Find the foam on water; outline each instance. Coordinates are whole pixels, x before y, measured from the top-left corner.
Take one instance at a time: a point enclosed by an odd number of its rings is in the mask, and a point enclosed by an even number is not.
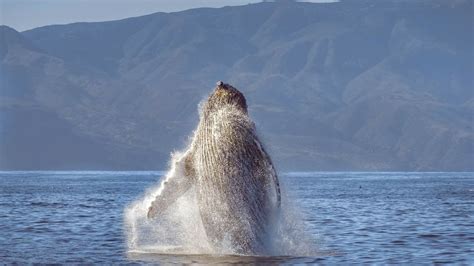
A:
[[[148,208],[156,197],[162,192],[164,181],[184,175],[184,157],[187,152],[177,152],[172,155],[172,161],[170,169],[164,177],[162,184],[149,188],[141,198],[130,204],[125,211],[124,223],[127,239],[128,251],[132,253],[179,254],[236,254],[235,250],[230,243],[224,243],[224,248],[215,251],[207,239],[200,215],[194,187],[188,191],[168,208],[164,213],[154,219],[147,219]],[[284,256],[309,256],[317,253],[315,242],[307,233],[306,227],[301,213],[283,188],[282,193],[282,202],[280,210],[272,217],[266,246],[270,254],[259,254],[261,255]]]

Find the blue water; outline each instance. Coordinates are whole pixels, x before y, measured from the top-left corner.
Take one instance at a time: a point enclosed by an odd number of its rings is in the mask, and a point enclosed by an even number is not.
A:
[[[303,212],[308,234],[313,235],[318,253],[308,257],[260,257],[152,254],[139,254],[128,252],[124,233],[123,214],[125,206],[142,195],[145,189],[157,183],[163,173],[159,172],[0,172],[0,263],[125,263],[132,262],[175,263],[269,263],[283,264],[304,263],[392,263],[396,264],[447,263],[474,264],[474,173],[289,173],[281,177],[285,188]]]

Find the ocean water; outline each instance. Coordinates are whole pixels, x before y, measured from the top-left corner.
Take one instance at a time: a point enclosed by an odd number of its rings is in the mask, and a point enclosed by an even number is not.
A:
[[[298,263],[369,263],[392,264],[447,263],[474,264],[474,173],[374,173],[324,172],[312,173],[304,172],[283,174],[280,178],[287,195],[293,204],[282,208],[297,208],[301,215],[304,232],[315,241],[308,243],[316,252],[305,256],[288,254],[281,256],[242,256],[191,254],[159,254],[129,250],[124,225],[124,211],[129,204],[143,195],[144,191],[158,183],[164,172],[0,172],[0,262],[7,263],[199,263],[293,264]]]

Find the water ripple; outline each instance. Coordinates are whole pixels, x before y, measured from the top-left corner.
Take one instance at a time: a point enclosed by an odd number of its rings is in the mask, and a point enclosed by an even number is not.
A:
[[[305,214],[304,220],[309,229],[308,234],[314,235],[318,240],[317,248],[320,252],[311,257],[258,257],[162,254],[127,252],[123,229],[123,209],[147,188],[156,183],[163,172],[0,172],[0,262],[5,263],[33,264],[38,263],[89,264],[128,264],[133,263],[188,264],[320,264],[434,264],[441,263],[474,264],[474,173],[291,173],[283,175],[282,182],[290,195],[295,198]]]

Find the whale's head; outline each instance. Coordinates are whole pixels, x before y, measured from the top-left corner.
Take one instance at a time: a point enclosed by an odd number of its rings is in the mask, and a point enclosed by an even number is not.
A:
[[[239,109],[245,113],[247,113],[247,105],[246,100],[244,96],[240,91],[228,84],[226,84],[219,80],[215,89],[208,99],[205,107],[206,111],[211,112],[227,107],[235,107]]]

